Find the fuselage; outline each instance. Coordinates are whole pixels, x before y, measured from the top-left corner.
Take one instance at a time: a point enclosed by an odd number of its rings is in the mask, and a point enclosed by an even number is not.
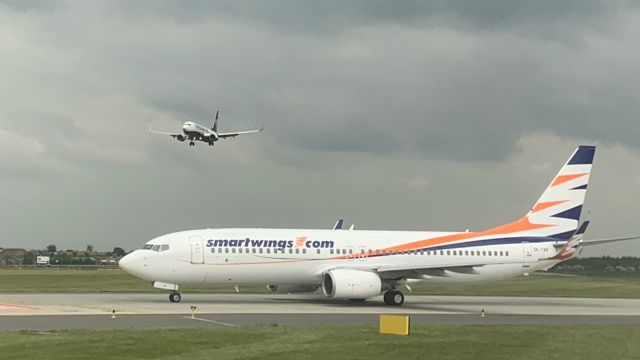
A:
[[[198,140],[208,142],[213,142],[218,140],[218,136],[213,130],[195,122],[189,121],[184,123],[183,124],[182,129],[184,134],[187,139],[192,140]]]
[[[460,243],[458,247],[450,245],[438,245],[402,250],[403,245],[467,233],[444,232],[392,231],[278,229],[205,229],[179,232],[161,236],[150,241],[142,248],[128,255],[121,264],[126,270],[143,279],[176,284],[228,284],[232,285],[253,284],[271,285],[276,284],[317,285],[321,284],[323,270],[341,267],[371,269],[390,267],[419,268],[423,266],[452,268],[458,263],[467,265],[476,261],[480,265],[472,273],[448,271],[441,274],[425,274],[421,281],[438,283],[445,282],[469,282],[497,280],[511,277],[552,266],[558,261],[542,260],[554,256],[561,241],[548,238],[522,238],[509,243],[495,244],[488,242],[472,246],[468,243]]]

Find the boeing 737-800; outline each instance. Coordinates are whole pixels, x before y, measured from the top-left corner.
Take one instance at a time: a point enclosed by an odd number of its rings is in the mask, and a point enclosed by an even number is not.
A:
[[[178,232],[155,238],[120,260],[120,267],[133,275],[152,282],[155,287],[171,291],[170,302],[180,302],[179,285],[192,284],[266,285],[271,291],[278,293],[296,293],[313,292],[319,288],[329,298],[360,301],[384,294],[384,302],[389,305],[403,305],[405,295],[397,289],[416,282],[438,283],[478,282],[505,279],[549,268],[576,255],[584,245],[629,239],[608,239],[589,242],[582,239],[587,223],[578,226],[595,152],[594,146],[579,146],[528,213],[516,221],[478,232],[365,231],[361,230],[346,231],[295,229],[208,229]]]
[[[261,132],[263,129],[235,132],[230,132],[224,133],[218,132],[219,111],[217,111],[215,117],[212,128],[208,128],[200,124],[190,121],[185,122],[182,127],[182,133],[174,132],[166,132],[156,131],[149,129],[150,132],[155,134],[168,135],[182,142],[189,140],[189,146],[195,146],[195,141],[201,141],[207,143],[212,147],[216,141],[230,137],[235,137],[239,135]]]

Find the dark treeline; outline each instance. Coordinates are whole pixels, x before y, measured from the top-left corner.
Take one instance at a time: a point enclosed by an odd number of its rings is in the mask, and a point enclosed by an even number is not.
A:
[[[560,263],[549,270],[549,272],[566,274],[583,275],[612,276],[640,276],[640,257],[616,257],[604,256],[602,257],[576,258]]]

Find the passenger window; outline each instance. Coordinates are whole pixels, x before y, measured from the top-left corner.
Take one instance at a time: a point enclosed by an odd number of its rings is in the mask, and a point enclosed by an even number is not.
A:
[[[453,252],[453,255],[457,255],[457,253],[455,249]]]
[[[498,256],[498,251],[494,251],[494,256]]]
[[[447,251],[447,255],[450,255],[450,251],[448,249]]]
[[[471,251],[471,256],[475,255],[474,254],[474,251]]]
[[[505,252],[506,256],[509,256],[509,252],[507,251]]]
[[[215,253],[215,248],[211,248],[211,253]]]
[[[268,248],[266,250],[267,255],[268,254],[270,254],[270,250],[272,249]]]
[[[256,248],[252,248],[252,253],[256,254],[254,253],[256,253]]]
[[[259,250],[260,255],[261,254],[263,253],[263,249],[261,247]]]
[[[342,249],[342,254],[346,254],[347,253],[346,249]]]
[[[503,251],[500,251],[500,256],[503,256]]]
[[[334,250],[332,249],[330,249],[330,254],[333,254],[334,252]]]
[[[229,253],[229,248],[225,248],[225,253]]]
[[[234,248],[232,248],[231,251],[232,253],[236,253],[236,249]]]
[[[486,251],[483,251],[482,254],[484,256],[486,256]]]
[[[304,249],[302,250],[303,254],[306,254],[306,249]]]
[[[299,254],[300,250],[298,249],[296,249],[295,252],[297,254]]]
[[[349,249],[348,253],[349,251],[349,254],[353,254],[353,249]]]
[[[238,251],[240,253],[242,253],[242,248],[239,248]]]
[[[319,249],[317,249],[317,254],[320,254],[321,252],[321,250]]]

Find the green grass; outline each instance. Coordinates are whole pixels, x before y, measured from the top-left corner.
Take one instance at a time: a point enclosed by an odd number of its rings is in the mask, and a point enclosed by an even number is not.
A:
[[[412,287],[413,294],[422,295],[458,295],[481,296],[542,296],[575,297],[620,298],[640,299],[640,277],[592,277],[545,275],[534,275],[529,277],[521,277],[499,282],[459,285],[416,285]],[[31,292],[85,293],[106,292],[162,292],[152,288],[150,283],[136,278],[120,270],[34,270],[2,269],[0,273],[0,293]],[[232,286],[217,286],[213,287],[185,287],[181,290],[188,293],[208,292],[229,293],[235,292]],[[266,293],[264,287],[241,287],[242,292]]]
[[[187,359],[191,360],[206,359],[383,359],[524,359],[637,359],[640,355],[640,325],[610,326],[540,326],[479,325],[475,326],[417,326],[409,337],[380,335],[374,327],[349,326],[341,327],[257,327],[186,329],[32,332],[0,332],[0,358],[31,359],[41,358],[52,359]]]

